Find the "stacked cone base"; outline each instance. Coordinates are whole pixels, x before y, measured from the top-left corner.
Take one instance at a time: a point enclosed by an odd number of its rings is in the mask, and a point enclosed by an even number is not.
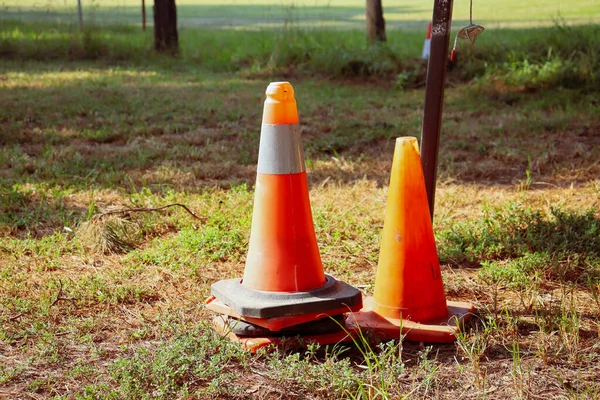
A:
[[[227,321],[232,332],[238,335],[252,337],[277,336],[315,335],[327,334],[339,332],[344,329],[345,318],[341,314],[327,318],[320,319],[293,326],[277,331],[272,331],[261,326],[249,323],[249,322],[229,317]]]
[[[240,335],[233,332],[232,328],[232,324],[227,316],[217,316],[211,321],[216,332],[226,337],[235,342],[238,342],[245,349],[254,353],[262,348],[269,347],[281,347],[302,348],[311,343],[317,343],[321,345],[335,344],[352,341],[356,331],[350,331],[341,326],[339,331],[331,333],[315,334],[303,334],[300,336],[271,336],[267,335],[260,337],[255,337]]]
[[[283,292],[258,290],[247,287],[240,278],[217,281],[211,285],[211,294],[220,301],[226,304],[238,314],[247,317],[265,319],[277,317],[292,316],[315,313],[328,313],[333,316],[329,311],[344,308],[342,312],[360,310],[362,306],[362,295],[359,290],[342,281],[337,280],[329,275],[324,275],[325,283],[319,287],[306,291]]]
[[[396,340],[401,339],[415,342],[436,343],[449,343],[455,341],[457,332],[474,314],[474,307],[469,303],[453,301],[447,301],[448,317],[440,320],[421,323],[405,319],[386,318],[371,310],[372,298],[367,298],[365,302],[365,307],[359,312],[345,314],[345,325],[338,319],[334,320],[327,318],[329,327],[339,324],[339,328],[336,332],[319,333],[319,329],[306,323],[298,325],[302,330],[302,325],[306,326],[305,332],[301,331],[294,335],[294,327],[285,329],[281,331],[269,331],[259,326],[257,330],[249,335],[240,334],[246,327],[237,325],[241,322],[226,315],[220,315],[214,318],[212,322],[215,331],[233,341],[238,343],[247,350],[255,352],[262,348],[275,347],[302,348],[311,343],[326,345],[342,343],[350,343],[364,337],[363,333],[368,333],[381,340]]]
[[[344,306],[325,311],[314,312],[298,315],[272,317],[270,318],[257,318],[239,315],[235,310],[216,298],[215,296],[211,296],[206,301],[206,308],[216,313],[221,314],[256,325],[263,327],[271,331],[278,331],[301,324],[341,314],[350,311],[359,311],[362,307],[362,300],[359,306]]]
[[[387,318],[373,311],[373,298],[368,298],[364,300],[364,307],[360,312],[349,314],[346,320],[346,325],[351,332],[357,329],[370,332],[379,338],[388,340],[399,339],[401,335],[405,340],[418,342],[435,343],[441,343],[454,342],[456,339],[456,333],[472,316],[475,310],[473,305],[463,302],[447,301],[448,317],[423,323],[416,322],[409,319],[405,319]]]

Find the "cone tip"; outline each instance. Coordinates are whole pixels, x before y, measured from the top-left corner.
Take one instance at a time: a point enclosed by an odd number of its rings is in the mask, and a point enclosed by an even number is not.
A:
[[[273,82],[269,84],[266,90],[267,97],[278,101],[289,101],[294,99],[294,90],[292,86],[289,82]]]
[[[398,137],[396,140],[396,147],[399,148],[402,146],[411,146],[411,144],[419,155],[420,153],[418,142],[416,137]]]

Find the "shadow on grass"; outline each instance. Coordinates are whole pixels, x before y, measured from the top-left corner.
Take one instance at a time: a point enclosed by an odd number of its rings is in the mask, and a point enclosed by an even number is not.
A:
[[[52,234],[57,231],[62,231],[74,225],[87,211],[83,208],[70,204],[68,197],[60,194],[53,195],[42,191],[37,192],[32,190],[18,190],[0,187],[0,233],[17,239],[34,238],[40,238]]]
[[[0,70],[0,78],[9,84],[0,95],[4,107],[0,111],[0,176],[5,186],[29,182],[80,188],[137,186],[146,184],[169,185],[189,189],[225,184],[252,183],[257,156],[264,87],[277,76],[258,81],[197,71],[192,65],[184,65],[183,70],[104,66],[96,64],[78,63],[72,66],[43,66],[34,64],[5,64]],[[520,180],[533,186],[539,180],[559,184],[562,170],[568,182],[589,180],[599,170],[600,144],[597,134],[600,122],[576,91],[501,92],[468,88],[448,92],[440,152],[440,173],[456,179],[491,184],[517,184]],[[384,165],[391,161],[394,137],[419,136],[422,114],[422,91],[404,92],[378,84],[314,80],[295,81],[306,155],[309,161],[321,161],[324,169],[330,161],[336,179],[346,182],[365,176],[386,183],[388,174]],[[23,68],[31,70],[27,78],[18,75]],[[334,160],[341,160],[353,166],[346,169]],[[323,174],[317,184],[329,177]]]
[[[69,193],[105,189],[134,193],[145,187],[157,192],[172,190],[199,193],[210,187],[252,186],[255,178],[264,90],[268,82],[281,79],[276,75],[253,80],[236,75],[210,73],[188,62],[142,67],[131,65],[110,66],[98,63],[49,64],[6,62],[0,65],[0,128],[0,182],[8,191],[7,200],[27,192],[57,192],[55,196],[23,201],[44,212],[67,207],[59,213],[74,214],[61,199]],[[600,170],[599,121],[589,106],[589,98],[576,91],[554,90],[533,92],[505,91],[476,86],[448,90],[440,154],[440,174],[457,180],[495,185],[518,184],[533,186],[538,182],[555,185],[593,179]],[[380,82],[309,79],[294,80],[311,185],[322,185],[329,181],[348,183],[365,178],[383,186],[388,183],[394,138],[400,136],[419,136],[422,114],[423,91],[402,91]],[[10,216],[10,225],[18,230],[25,211]],[[10,201],[7,210],[20,202]],[[59,199],[55,205],[49,198]]]

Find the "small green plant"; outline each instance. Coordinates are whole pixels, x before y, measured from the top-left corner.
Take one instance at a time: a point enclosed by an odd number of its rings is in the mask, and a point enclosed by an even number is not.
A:
[[[478,272],[478,277],[492,288],[493,301],[495,313],[498,311],[498,294],[500,289],[508,289],[517,293],[522,306],[525,312],[531,312],[533,306],[537,295],[541,279],[539,270],[549,265],[550,261],[549,257],[547,253],[527,253],[522,257],[508,260],[503,262],[487,261],[482,261],[482,267]]]
[[[390,341],[379,343],[376,348],[373,347],[371,338],[367,332],[359,330],[357,337],[353,337],[353,344],[362,356],[364,364],[361,369],[363,370],[362,374],[358,375],[356,379],[356,389],[352,392],[345,391],[349,397],[355,399],[390,399],[394,386],[394,376],[404,373],[405,367],[402,357],[403,341],[402,326],[400,326],[399,333],[399,341]]]
[[[431,346],[425,348],[419,352],[419,359],[418,370],[419,374],[422,374],[422,379],[415,385],[411,391],[402,397],[404,399],[409,399],[416,394],[421,397],[435,396],[433,392],[438,390],[438,375],[440,368],[440,364],[436,360],[429,357],[432,350]]]
[[[476,220],[457,224],[440,234],[441,244],[440,248],[441,258],[457,264],[478,264],[484,266],[481,276],[484,280],[497,283],[502,282],[507,283],[517,288],[525,285],[525,280],[536,274],[546,279],[587,283],[589,277],[597,281],[600,271],[595,267],[600,259],[600,221],[596,218],[594,209],[581,211],[552,208],[547,214],[515,204],[510,204],[502,208],[485,209],[483,217]],[[497,261],[503,260],[501,269]]]
[[[205,324],[192,331],[177,335],[152,352],[142,349],[138,350],[131,358],[121,359],[114,362],[111,368],[111,376],[119,385],[118,394],[126,398],[138,397],[147,392],[153,393],[153,397],[164,399],[195,394],[188,385],[194,381],[216,382],[202,392],[217,394],[226,387],[219,385],[218,376],[225,377],[230,362],[239,362],[248,356],[245,350],[233,343],[219,337]]]
[[[521,191],[525,191],[530,189],[531,187],[532,181],[530,168],[525,171],[525,176],[526,174],[525,180],[521,180],[519,183],[519,190]]]
[[[518,398],[525,398],[527,393],[527,389],[526,389],[528,377],[527,378],[528,372],[523,363],[521,351],[521,345],[518,340],[511,342],[509,351],[512,357],[512,369],[511,373],[513,380],[515,388],[515,392]]]
[[[19,376],[25,369],[25,366],[23,365],[18,366],[14,367],[9,367],[2,365],[0,365],[0,384],[4,384],[8,383],[12,380]]]
[[[485,319],[479,318],[472,331],[470,332],[462,327],[457,331],[456,338],[456,343],[462,354],[470,363],[472,367],[475,380],[475,385],[479,388],[485,387],[486,377],[485,371],[481,367],[481,362],[489,345],[492,334],[498,330],[495,320],[490,318]]]
[[[401,90],[405,90],[411,88],[417,87],[422,85],[424,81],[424,69],[421,63],[414,63],[414,65],[407,65],[404,70],[403,70],[397,74],[396,81],[395,83],[397,88]]]
[[[580,345],[580,330],[581,328],[579,312],[577,311],[574,299],[574,287],[563,285],[561,299],[561,313],[558,322],[558,337],[561,343],[561,347],[566,353],[570,362],[578,365],[581,361],[579,357]]]

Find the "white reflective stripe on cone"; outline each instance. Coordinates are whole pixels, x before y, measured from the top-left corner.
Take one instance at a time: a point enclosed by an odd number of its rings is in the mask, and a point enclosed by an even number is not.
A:
[[[300,135],[300,128],[298,124],[262,124],[258,161],[257,172],[265,174],[290,174],[304,172],[305,166]]]
[[[422,55],[422,59],[428,59],[430,54],[430,48],[431,44],[430,43],[430,39],[426,39],[424,43],[424,45]]]

